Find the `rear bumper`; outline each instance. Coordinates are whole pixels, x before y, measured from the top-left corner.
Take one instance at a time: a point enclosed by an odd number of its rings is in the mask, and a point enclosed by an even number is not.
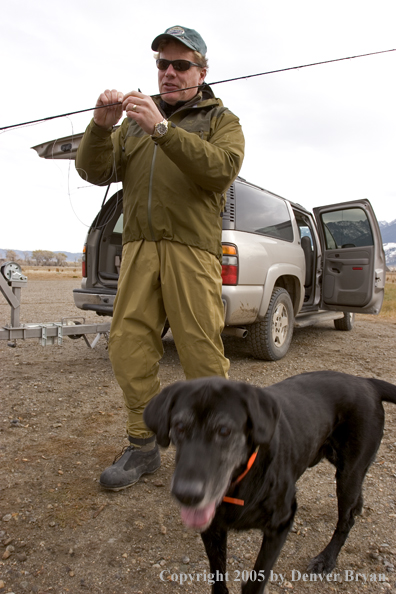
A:
[[[91,290],[83,289],[73,289],[74,304],[80,309],[86,311],[94,311],[101,315],[113,316],[113,308],[116,291],[109,289],[89,289]]]
[[[263,296],[263,287],[254,285],[238,285],[234,286],[228,285],[224,285],[222,289],[222,297],[225,313],[225,324],[232,326],[242,326],[256,322]]]

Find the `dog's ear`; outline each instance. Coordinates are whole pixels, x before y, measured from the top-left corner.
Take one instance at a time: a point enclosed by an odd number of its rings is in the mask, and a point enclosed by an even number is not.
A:
[[[168,447],[170,443],[170,439],[169,435],[170,431],[170,417],[172,407],[177,397],[177,394],[179,390],[177,383],[163,389],[160,393],[151,400],[145,408],[143,415],[143,419],[148,428],[156,434],[158,444],[163,447]]]
[[[251,386],[246,386],[244,393],[244,400],[246,404],[252,428],[252,434],[254,442],[256,445],[267,444],[271,441],[280,416],[280,407],[276,400],[263,389]]]

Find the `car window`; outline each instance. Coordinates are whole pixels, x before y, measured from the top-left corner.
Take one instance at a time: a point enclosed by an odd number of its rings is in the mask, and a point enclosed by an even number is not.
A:
[[[238,230],[250,232],[269,236],[288,241],[293,241],[293,231],[289,211],[284,200],[261,190],[240,184],[238,184],[237,189],[236,212],[236,226]]]
[[[372,230],[365,211],[360,208],[351,208],[323,213],[321,216],[324,230],[326,245],[327,249],[340,249],[352,247],[370,246],[374,245]]]
[[[123,214],[122,212],[116,223],[113,230],[113,233],[118,233],[122,234],[123,228]]]
[[[309,237],[311,245],[312,250],[313,248],[313,242],[311,230],[308,226],[303,224],[301,226],[299,223],[300,238],[305,237]]]

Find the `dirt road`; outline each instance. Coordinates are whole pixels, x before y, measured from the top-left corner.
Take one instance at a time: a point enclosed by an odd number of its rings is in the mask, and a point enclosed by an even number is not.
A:
[[[117,493],[104,492],[97,483],[100,472],[124,445],[124,414],[120,390],[113,377],[103,337],[93,351],[81,340],[66,339],[63,346],[42,347],[35,341],[18,341],[16,348],[9,348],[4,340],[0,346],[0,377],[1,403],[0,426],[0,592],[55,594],[86,592],[94,594],[150,594],[154,592],[210,593],[208,564],[200,537],[183,527],[176,504],[170,499],[169,486],[174,456],[173,448],[162,452],[163,465],[155,475],[149,476],[130,489]],[[334,473],[329,463],[322,463],[305,474],[298,484],[299,508],[295,525],[275,567],[269,587],[271,593],[396,592],[396,406],[386,405],[386,428],[381,448],[365,482],[365,507],[340,555],[335,573],[328,581],[317,583],[303,576],[309,561],[329,540],[336,520]],[[331,324],[296,330],[291,349],[286,359],[273,363],[252,360],[242,339],[225,337],[226,354],[231,359],[231,378],[265,386],[304,371],[332,369],[364,376],[372,376],[396,383],[395,321],[382,322],[373,318],[358,316],[353,332],[336,332]],[[80,316],[72,301],[72,288],[79,286],[79,279],[30,281],[23,291],[21,322],[58,321],[62,318]],[[260,534],[253,532],[230,535],[228,562],[230,593],[240,592],[242,574],[251,570],[259,547]],[[184,379],[171,334],[164,339],[165,353],[160,372],[163,385]],[[9,309],[4,300],[0,302],[0,326],[9,323]],[[98,322],[98,317],[91,313],[86,319]]]

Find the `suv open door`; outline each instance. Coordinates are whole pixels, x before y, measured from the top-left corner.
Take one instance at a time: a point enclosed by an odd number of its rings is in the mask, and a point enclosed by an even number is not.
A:
[[[377,314],[379,313],[383,302],[386,271],[385,257],[378,223],[371,205],[367,199],[336,204],[313,209],[317,223],[322,246],[322,293],[321,308],[330,310]]]

